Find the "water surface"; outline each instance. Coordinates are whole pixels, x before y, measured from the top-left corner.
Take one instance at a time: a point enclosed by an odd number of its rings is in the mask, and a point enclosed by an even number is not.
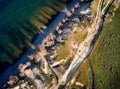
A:
[[[25,52],[32,46],[33,40],[36,36],[41,30],[41,28],[47,25],[49,21],[50,24],[53,15],[55,15],[64,8],[66,0],[0,0],[0,74],[10,65],[11,65],[20,58],[23,53]]]

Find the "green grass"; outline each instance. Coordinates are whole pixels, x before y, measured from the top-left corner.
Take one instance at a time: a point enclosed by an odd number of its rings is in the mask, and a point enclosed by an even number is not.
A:
[[[68,41],[64,43],[62,47],[61,46],[59,52],[58,50],[58,55],[56,59],[58,61],[59,61],[66,58],[69,54],[71,49],[70,44],[69,46],[70,42],[71,41]]]
[[[89,64],[89,60],[86,60],[80,67],[74,75],[73,78],[77,79],[76,80],[75,82],[81,82],[79,83],[83,84],[83,86],[79,86],[74,84],[73,83],[72,88],[79,89],[86,89],[88,87],[90,89],[91,89],[91,81],[92,83],[91,78],[92,78],[91,75],[91,69]]]
[[[99,5],[99,0],[93,0],[91,7],[91,9],[94,15],[96,15],[97,11],[98,3]]]
[[[119,32],[120,27],[119,22],[120,24],[120,15],[119,17],[120,11],[120,6],[115,13],[115,15],[112,19],[112,22],[108,23],[105,24],[101,33],[98,39],[92,52],[90,56],[81,66],[74,76],[76,79],[76,81],[78,81],[84,84],[85,89],[87,88],[90,89],[94,88],[95,89],[119,89],[120,85],[120,71],[119,73],[120,67],[120,30]],[[111,13],[110,15],[114,14],[113,13],[113,9],[114,7],[113,5],[110,9],[109,13]],[[73,88],[78,89],[82,89],[82,87],[74,85],[73,84]],[[93,80],[91,79],[94,78],[94,86],[92,87]],[[111,16],[108,17],[108,18],[109,19]],[[90,69],[89,71],[87,70]],[[91,63],[91,67],[90,65]]]
[[[64,45],[60,47],[60,50],[58,50],[58,55],[56,59],[57,61],[67,58],[68,56],[72,57],[73,56],[75,52],[74,50],[74,53],[71,53],[72,47],[72,42],[74,41],[80,43],[84,40],[87,35],[87,31],[85,30],[81,32],[72,33],[68,36],[68,40],[64,42],[66,43],[62,44]],[[79,29],[81,28],[76,28]]]
[[[115,16],[113,17],[113,21],[109,23],[105,24],[105,27],[104,25],[103,30],[100,36],[99,37],[97,42],[90,57],[89,56],[89,60],[91,60],[95,76],[95,89],[119,89],[120,85],[119,82],[120,84],[120,71],[119,73],[120,67],[120,30],[119,32],[120,27],[119,22],[120,24],[120,15],[119,17],[120,11],[120,6],[119,9],[115,12]]]

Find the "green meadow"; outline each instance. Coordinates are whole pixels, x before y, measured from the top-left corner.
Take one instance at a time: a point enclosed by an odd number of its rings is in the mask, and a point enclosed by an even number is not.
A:
[[[109,15],[107,19],[109,22],[110,18],[111,17],[112,17],[112,21],[110,22],[104,23],[104,25],[101,33],[95,45],[91,54],[82,65],[79,69],[74,76],[77,79],[75,80],[80,82],[84,86],[79,86],[73,85],[73,88],[78,89],[87,89],[85,88],[94,89],[119,89],[120,87],[120,23],[120,5],[119,7],[115,12],[113,9],[113,5],[110,9],[109,13],[108,13]],[[114,16],[113,17],[113,12],[116,15]]]

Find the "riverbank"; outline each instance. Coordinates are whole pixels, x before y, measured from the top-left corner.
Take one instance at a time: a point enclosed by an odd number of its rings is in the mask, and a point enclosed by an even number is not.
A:
[[[18,1],[12,0],[10,1],[6,0],[5,2],[2,0],[1,2],[0,0],[0,4],[6,2],[7,6],[5,4],[4,4],[0,6],[1,8],[4,7],[3,11],[0,12],[0,48],[0,64],[5,63],[11,64],[11,65],[15,63],[14,61],[19,61],[17,60],[21,58],[19,57],[22,53],[22,52],[26,51],[30,48],[32,44],[31,42],[35,35],[38,34],[39,34],[41,28],[46,25],[49,21],[47,21],[53,18],[50,16],[54,15],[59,12],[64,8],[66,0],[58,0],[57,2],[53,0],[52,1],[46,0],[47,1],[39,0],[32,1],[26,0],[27,1],[22,0]],[[0,75],[1,75],[1,70],[4,68],[1,68],[2,67],[6,67],[2,65],[3,66],[0,66]],[[5,5],[5,7],[3,6]],[[42,3],[44,4],[41,4]]]
[[[46,28],[50,30],[48,31],[43,29],[43,33],[40,33],[36,39],[35,43],[34,41],[34,46],[32,46],[37,48],[35,49],[30,48],[28,52],[21,58],[22,59],[18,61],[15,65],[11,67],[3,74],[2,73],[2,77],[1,75],[0,78],[1,82],[0,80],[0,86],[2,86],[8,79],[10,75],[14,75],[18,74],[19,70],[17,69],[19,64],[23,63],[23,64],[27,62],[28,60],[29,62],[28,55],[30,55],[36,50],[37,50],[38,45],[42,42],[42,41],[50,32],[54,31],[55,27],[59,24],[58,23],[62,21],[62,20],[66,15],[66,13],[64,12],[60,12],[60,13],[57,17],[55,21],[50,25]],[[74,5],[74,4],[78,2],[78,0],[73,1],[75,2],[71,2],[73,3],[69,6],[68,4],[69,9],[67,10],[71,9]]]
[[[30,46],[32,45],[32,42],[33,44],[40,32],[39,33],[34,35],[34,36],[31,40],[31,42],[29,46],[29,47],[24,47],[21,54],[19,54],[19,57],[15,59],[14,58],[12,62],[11,60],[11,64],[9,63],[4,62],[6,63],[0,63],[0,66],[3,66],[1,67],[0,68],[0,75],[1,77],[2,73],[4,73],[6,69],[7,69],[17,62],[18,60],[22,58],[25,53],[30,49],[28,48],[32,48]],[[54,19],[58,16],[59,12],[55,15],[52,15],[51,18],[53,18],[47,21],[49,22],[45,25],[48,26],[54,21]],[[45,27],[44,25],[43,29]],[[35,47],[33,46],[32,46],[33,48]],[[43,30],[42,28],[41,31]],[[7,66],[6,67],[6,65],[7,65]]]

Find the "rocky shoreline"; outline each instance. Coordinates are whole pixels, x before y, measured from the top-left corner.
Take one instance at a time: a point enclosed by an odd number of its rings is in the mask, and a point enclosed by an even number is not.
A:
[[[52,79],[52,81],[50,85],[48,84],[50,87],[51,85],[52,84],[57,82],[54,82],[58,79],[59,75],[56,71],[55,67],[58,65],[59,65],[59,63],[55,65],[56,62],[55,61],[56,55],[57,57],[56,49],[59,49],[62,44],[68,39],[68,35],[72,32],[75,32],[75,30],[73,30],[75,25],[83,21],[84,22],[81,14],[88,15],[89,18],[90,12],[91,11],[86,10],[90,5],[90,3],[82,3],[77,1],[79,0],[75,0],[78,2],[69,10],[65,8],[62,12],[65,12],[66,14],[66,16],[59,22],[54,31],[49,33],[43,40],[39,46],[38,44],[38,48],[33,53],[28,55],[28,58],[29,60],[25,62],[20,64],[19,66],[20,74],[19,72],[18,76],[14,76],[14,75],[10,77],[9,81],[4,86],[4,88],[8,87],[12,87],[13,89],[17,89],[21,88],[24,89],[26,87],[27,89],[45,89],[45,86],[50,79],[51,81],[51,78],[55,77],[55,80]],[[34,48],[34,47],[35,46],[31,47]],[[46,29],[45,27],[44,30]],[[35,87],[36,85],[36,88]]]
[[[28,60],[29,62],[28,55],[34,54],[32,53],[36,52],[34,51],[37,50],[39,44],[41,44],[42,40],[51,32],[53,32],[55,28],[58,24],[61,20],[62,22],[62,20],[66,15],[66,13],[62,11],[60,13],[53,22],[53,23],[50,24],[47,28],[43,27],[43,30],[38,36],[33,44],[33,45],[23,56],[20,60],[11,67],[9,67],[0,77],[0,81],[1,79],[0,83],[0,87],[2,87],[4,83],[8,81],[10,75],[17,75],[19,71],[18,67],[17,69],[18,65],[20,65],[20,63],[24,63],[23,64],[27,62]],[[67,5],[66,6],[68,9],[69,11],[74,5],[75,4],[80,0],[75,0],[73,1]]]

